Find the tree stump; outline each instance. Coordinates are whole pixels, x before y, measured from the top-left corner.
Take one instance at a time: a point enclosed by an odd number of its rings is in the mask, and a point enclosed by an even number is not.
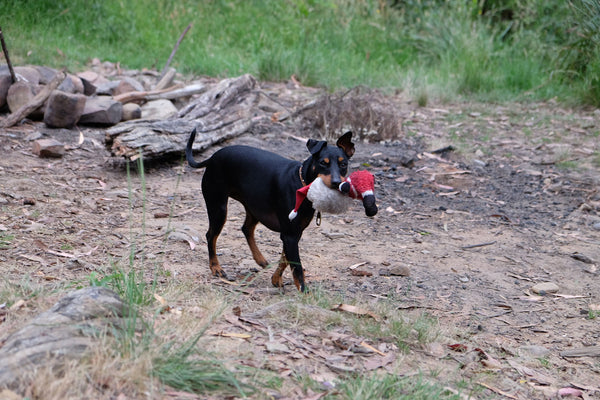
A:
[[[35,370],[41,366],[48,365],[58,368],[66,360],[78,359],[83,356],[97,337],[105,332],[112,326],[121,326],[121,318],[126,312],[126,306],[114,292],[104,287],[88,287],[74,292],[64,297],[49,310],[37,316],[21,329],[9,336],[0,348],[0,388],[7,388],[17,390],[28,382]]]

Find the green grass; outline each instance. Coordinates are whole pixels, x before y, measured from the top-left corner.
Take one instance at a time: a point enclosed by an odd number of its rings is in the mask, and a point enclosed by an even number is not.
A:
[[[412,377],[404,377],[393,375],[387,375],[379,376],[375,374],[370,374],[366,375],[357,375],[337,382],[335,393],[323,397],[330,400],[337,399],[360,400],[380,399],[409,400],[450,399],[461,399],[459,395],[449,392],[438,384],[428,382],[422,376]]]
[[[411,94],[422,107],[432,100],[452,101],[462,97],[487,101],[540,100],[555,98],[577,104],[600,104],[600,49],[600,36],[593,28],[600,24],[600,8],[595,0],[561,1],[461,1],[425,0],[396,2],[376,0],[289,0],[183,0],[175,2],[166,0],[138,0],[127,2],[116,0],[3,0],[0,4],[3,30],[14,64],[38,64],[80,70],[93,58],[120,63],[127,68],[162,68],[179,36],[190,22],[194,24],[179,48],[172,65],[182,72],[222,77],[250,73],[264,80],[287,80],[293,75],[306,85],[327,87],[332,90],[360,85],[388,89],[401,89]],[[510,18],[501,17],[503,8],[511,11]]]
[[[13,239],[14,241],[14,235],[2,232],[0,232],[0,250],[3,249],[5,249],[9,247]]]

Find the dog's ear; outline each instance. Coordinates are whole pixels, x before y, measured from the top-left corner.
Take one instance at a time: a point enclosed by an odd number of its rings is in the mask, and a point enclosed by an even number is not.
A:
[[[354,143],[351,142],[352,135],[352,131],[348,131],[338,139],[336,143],[338,147],[342,148],[348,158],[352,157],[355,151]]]
[[[307,143],[307,147],[309,151],[312,155],[314,155],[321,151],[327,144],[327,142],[325,141],[318,141],[313,139],[309,139]]]

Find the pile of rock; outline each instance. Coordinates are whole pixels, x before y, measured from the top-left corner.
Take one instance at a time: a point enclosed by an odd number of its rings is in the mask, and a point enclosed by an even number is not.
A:
[[[89,70],[76,74],[67,73],[43,66],[22,66],[13,68],[18,81],[14,82],[7,65],[0,66],[0,111],[9,111],[12,115],[0,121],[0,125],[7,126],[13,125],[25,118],[42,121],[49,127],[58,128],[71,128],[76,124],[102,126],[111,126],[122,121],[141,118],[164,119],[175,114],[178,110],[168,97],[162,96],[167,92],[181,90],[181,85],[172,87],[175,76],[175,70],[170,68],[162,78],[156,71],[121,70],[119,65],[107,62],[103,63],[96,59],[92,63]]]

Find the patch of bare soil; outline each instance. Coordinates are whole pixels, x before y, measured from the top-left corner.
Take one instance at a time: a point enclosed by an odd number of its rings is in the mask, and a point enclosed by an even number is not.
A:
[[[585,398],[600,398],[600,355],[597,347],[600,337],[600,282],[597,270],[600,261],[599,116],[591,112],[567,110],[548,104],[498,106],[467,104],[421,108],[395,98],[389,99],[401,121],[402,138],[381,143],[357,142],[352,168],[368,168],[375,176],[379,214],[367,219],[359,202],[344,216],[324,215],[321,226],[310,224],[300,245],[308,283],[313,290],[338,294],[347,304],[358,298],[367,304],[393,300],[401,314],[426,313],[438,319],[443,333],[431,344],[404,353],[384,342],[370,344],[378,351],[363,357],[335,346],[336,340],[326,327],[279,333],[286,349],[264,350],[269,333],[265,327],[251,338],[223,337],[215,345],[254,355],[252,363],[271,368],[285,377],[292,371],[304,371],[327,380],[347,371],[386,368],[407,376],[419,371],[435,371],[440,382],[466,382],[477,389],[475,398],[545,399],[556,395],[558,388],[578,387]],[[137,254],[159,263],[169,273],[160,277],[162,285],[178,282],[222,287],[226,291],[240,291],[241,316],[252,314],[259,324],[264,315],[258,308],[274,295],[283,301],[296,295],[289,270],[284,275],[287,285],[283,293],[270,286],[271,269],[257,270],[241,232],[243,209],[232,201],[228,221],[218,243],[221,261],[230,276],[255,271],[251,282],[243,287],[224,283],[209,274],[204,234],[208,225],[200,189],[202,171],[187,169],[180,160],[145,168],[146,191],[142,191],[139,177],[134,174],[130,185],[122,164],[110,159],[101,130],[83,129],[84,142],[79,146],[79,131],[48,130],[36,124],[0,131],[0,271],[4,280],[17,287],[28,277],[51,293],[54,288],[85,285],[92,271],[102,275],[113,260],[125,259],[134,240],[145,245]],[[276,124],[228,142],[255,145],[301,161],[308,155],[297,128]],[[71,146],[62,159],[41,159],[32,154],[28,137],[39,131]],[[26,303],[14,309],[0,308],[0,341],[38,310]],[[258,245],[269,260],[275,262],[282,251],[278,235],[259,226],[257,233]],[[531,287],[543,282],[555,282],[559,292],[535,294]],[[221,319],[210,330],[232,331],[236,325]],[[304,389],[293,387],[285,395],[300,399]],[[141,242],[140,235],[144,212],[146,241]],[[450,144],[454,150],[431,153]],[[165,241],[168,227],[176,232]],[[397,361],[384,358],[393,352]]]

